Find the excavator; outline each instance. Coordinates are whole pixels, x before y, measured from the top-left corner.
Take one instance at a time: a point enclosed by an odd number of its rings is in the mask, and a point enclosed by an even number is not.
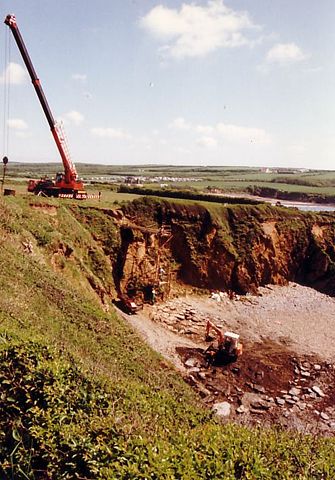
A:
[[[64,172],[57,173],[55,179],[45,178],[38,180],[29,180],[28,185],[28,191],[38,195],[53,197],[84,199],[89,197],[85,190],[83,182],[78,179],[78,175],[75,166],[71,160],[64,133],[60,125],[55,121],[44,93],[39,79],[36,73],[24,42],[20,32],[14,15],[10,14],[6,16],[4,23],[8,25],[13,35],[26,67],[48,123],[63,163]]]
[[[237,360],[240,355],[241,357],[243,350],[243,346],[239,340],[240,336],[235,333],[227,331],[223,333],[223,331],[212,322],[208,319],[206,326],[206,333],[205,340],[209,341],[214,339],[210,335],[210,331],[212,330],[216,333],[217,337],[217,348],[215,348],[211,345],[207,350],[208,358],[210,362],[214,362],[218,364],[225,364],[233,362]]]

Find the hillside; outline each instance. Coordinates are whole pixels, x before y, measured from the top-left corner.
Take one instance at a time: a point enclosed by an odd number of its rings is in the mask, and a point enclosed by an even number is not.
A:
[[[286,433],[277,429],[263,430],[221,424],[201,403],[199,398],[183,380],[174,368],[142,342],[136,333],[113,310],[112,299],[129,287],[129,276],[132,271],[132,291],[138,295],[144,278],[148,283],[155,279],[158,252],[162,253],[159,265],[171,274],[171,295],[188,288],[228,288],[238,292],[253,290],[264,283],[284,283],[292,279],[307,279],[308,284],[331,293],[334,276],[334,218],[330,215],[317,216],[267,207],[242,206],[224,207],[185,206],[175,203],[141,200],[124,207],[123,213],[53,200],[14,197],[1,200],[0,220],[1,238],[0,245],[1,401],[1,477],[17,479],[128,478],[186,479],[239,478],[332,479],[335,475],[334,440]],[[163,226],[172,238],[165,246],[159,243],[162,238],[157,232]]]

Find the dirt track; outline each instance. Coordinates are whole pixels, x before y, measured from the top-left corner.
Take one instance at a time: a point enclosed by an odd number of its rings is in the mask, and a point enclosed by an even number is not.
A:
[[[196,348],[198,345],[194,342],[186,338],[181,338],[178,334],[168,330],[158,323],[151,320],[147,315],[149,313],[147,309],[145,313],[140,312],[134,316],[132,315],[125,315],[128,321],[140,334],[143,339],[156,351],[167,359],[180,370],[184,372],[186,369],[180,357],[177,353],[176,348],[180,347],[189,348]],[[122,315],[125,316],[124,312]]]
[[[335,299],[300,285],[292,284],[285,287],[271,286],[259,289],[259,296],[239,297],[233,300],[224,295],[219,302],[208,297],[190,296],[175,299],[147,308],[137,316],[126,316],[151,347],[173,362],[207,405],[217,410],[226,409],[225,418],[245,424],[278,424],[290,428],[333,435],[335,431],[335,397],[332,391],[335,379]],[[245,347],[244,354],[236,363],[223,366],[208,366],[205,351],[209,344],[204,341],[205,322],[208,318],[225,330],[235,331],[240,334]]]

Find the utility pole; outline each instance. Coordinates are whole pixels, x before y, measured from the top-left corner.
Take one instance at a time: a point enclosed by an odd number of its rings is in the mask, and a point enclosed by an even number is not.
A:
[[[1,194],[3,194],[4,184],[5,180],[6,170],[8,162],[8,157],[4,156],[2,162],[3,160],[3,176],[1,186]]]

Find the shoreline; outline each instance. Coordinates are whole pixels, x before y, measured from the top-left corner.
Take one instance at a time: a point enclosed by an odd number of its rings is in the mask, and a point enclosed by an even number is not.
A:
[[[279,207],[280,206],[291,208],[298,208],[303,210],[305,206],[305,209],[312,208],[312,210],[317,209],[321,211],[335,211],[335,203],[320,203],[301,201],[295,201],[276,198],[268,197],[262,197],[257,195],[253,195],[242,192],[239,194],[230,193],[218,194],[214,195],[225,197],[234,198],[243,197],[247,199],[261,201],[269,203],[273,206],[276,206],[276,203],[280,203]]]

